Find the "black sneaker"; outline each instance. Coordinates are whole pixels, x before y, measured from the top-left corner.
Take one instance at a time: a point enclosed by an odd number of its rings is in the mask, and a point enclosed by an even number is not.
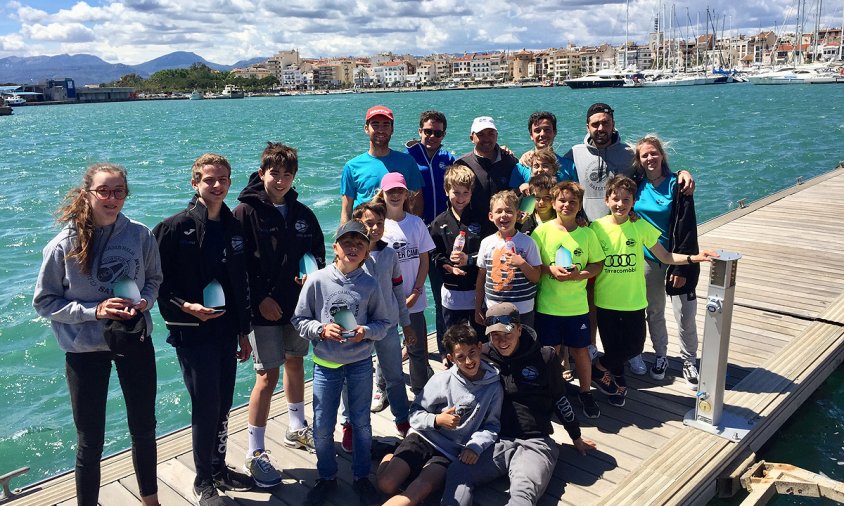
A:
[[[381,504],[378,493],[373,485],[368,478],[365,477],[354,480],[353,488],[358,496],[360,505],[363,506],[376,506]]]
[[[323,479],[318,479],[315,483],[314,487],[308,492],[305,500],[305,504],[311,506],[321,506],[325,504],[327,498],[337,490],[337,484],[336,479],[325,480]]]
[[[696,366],[695,365],[694,361],[684,361],[682,373],[683,372],[684,380],[685,378],[688,387],[693,390],[697,390],[699,382],[699,374]]]
[[[599,408],[595,401],[591,392],[579,392],[579,398],[582,408],[584,415],[588,418],[595,419],[599,417],[601,413]]]
[[[615,382],[612,374],[608,371],[602,371],[593,365],[592,370],[592,384],[599,390],[608,396],[618,394],[618,387]]]
[[[627,386],[626,377],[622,374],[623,375],[613,376],[613,380],[618,388],[618,392],[613,396],[608,397],[608,403],[618,407],[623,407],[625,404],[626,397],[628,390]]]
[[[226,466],[222,471],[213,476],[213,483],[216,488],[225,491],[237,491],[239,492],[251,490],[255,484],[253,478],[243,473],[238,472],[233,469]]]
[[[222,497],[220,497],[212,481],[208,480],[203,480],[205,481],[194,482],[193,490],[193,501],[199,506],[224,506],[225,502]]]

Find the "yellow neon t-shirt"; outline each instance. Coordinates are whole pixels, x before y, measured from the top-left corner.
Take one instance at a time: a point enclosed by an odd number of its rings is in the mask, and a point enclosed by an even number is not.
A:
[[[596,279],[595,286],[595,305],[600,308],[622,311],[636,311],[647,307],[646,288],[644,273],[644,248],[650,248],[656,243],[660,235],[659,230],[642,218],[634,222],[629,220],[620,225],[616,224],[611,214],[594,221],[591,225],[606,256],[603,269]]]
[[[543,265],[554,265],[558,249],[563,246],[571,256],[572,262],[581,270],[589,263],[601,262],[605,256],[595,233],[587,227],[579,227],[571,232],[559,228],[555,222],[545,222],[532,232],[531,236],[537,244]],[[536,310],[540,313],[558,316],[575,316],[589,313],[586,292],[587,280],[558,281],[549,274],[541,275],[536,302]]]

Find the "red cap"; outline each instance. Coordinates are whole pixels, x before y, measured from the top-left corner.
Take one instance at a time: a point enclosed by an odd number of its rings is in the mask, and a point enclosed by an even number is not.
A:
[[[384,106],[380,105],[376,105],[368,109],[366,114],[365,121],[368,122],[375,116],[384,116],[390,120],[390,121],[394,121],[394,118],[392,110]]]

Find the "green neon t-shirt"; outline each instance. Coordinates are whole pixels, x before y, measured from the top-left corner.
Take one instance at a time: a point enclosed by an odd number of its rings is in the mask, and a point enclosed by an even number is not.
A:
[[[603,269],[596,279],[595,286],[595,305],[601,308],[622,311],[635,311],[647,308],[646,287],[644,273],[644,248],[650,248],[657,242],[660,235],[659,230],[642,218],[634,222],[629,220],[618,226],[611,214],[594,221],[591,225],[606,256]]]
[[[571,256],[572,263],[581,270],[589,263],[601,262],[605,256],[595,233],[587,227],[579,227],[570,232],[560,228],[555,221],[544,223],[532,232],[531,237],[537,244],[543,265],[555,265],[556,256],[560,247],[565,248]],[[589,313],[586,292],[587,280],[558,281],[549,274],[541,275],[536,302],[536,310],[540,313],[558,316],[575,316]]]

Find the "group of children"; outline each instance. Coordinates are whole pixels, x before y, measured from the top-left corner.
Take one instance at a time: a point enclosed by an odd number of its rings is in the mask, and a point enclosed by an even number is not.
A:
[[[195,497],[199,505],[221,504],[218,491],[277,486],[282,477],[270,459],[264,438],[272,395],[284,365],[284,386],[289,408],[289,424],[283,443],[316,451],[319,478],[308,494],[308,504],[321,504],[338,488],[334,433],[339,408],[343,407],[343,449],[352,454],[353,487],[362,504],[378,504],[378,493],[370,480],[372,433],[370,413],[389,405],[403,442],[377,469],[377,484],[383,493],[396,494],[409,477],[419,476],[391,503],[416,504],[442,483],[450,461],[472,464],[497,438],[503,391],[495,368],[480,359],[488,309],[505,302],[515,305],[522,325],[535,328],[542,344],[554,347],[560,356],[573,356],[584,415],[594,419],[601,414],[589,388],[593,383],[613,405],[623,406],[626,393],[623,363],[642,352],[645,334],[644,247],[667,265],[706,261],[712,252],[686,256],[668,253],[656,242],[660,232],[646,221],[629,219],[637,189],[633,180],[619,175],[608,181],[605,200],[611,214],[587,224],[581,216],[584,189],[572,181],[557,183],[558,162],[552,150],[537,150],[525,188],[499,192],[491,196],[488,216],[481,216],[470,204],[477,179],[471,168],[451,165],[443,176],[448,207],[428,225],[408,211],[409,191],[401,173],[387,173],[375,198],[354,208],[351,220],[338,227],[333,244],[334,261],[326,263],[323,233],[313,212],[300,202],[292,184],[299,166],[294,148],[268,142],[258,171],[251,176],[233,212],[224,203],[231,184],[231,167],[224,157],[208,153],[193,164],[191,182],[196,194],[185,210],[161,222],[153,231],[160,252],[162,276],[157,300],[191,398]],[[242,362],[252,356],[257,378],[249,402],[249,447],[243,475],[225,465],[228,417],[235,383],[236,355]],[[429,254],[443,279],[442,310],[447,329],[439,346],[448,370],[434,375],[427,361],[424,284],[428,274]],[[304,419],[304,366],[310,345],[313,353],[313,428]],[[588,284],[594,282],[594,301],[605,355],[593,361]],[[410,357],[410,388],[417,398],[409,403],[402,370],[402,345]]]

